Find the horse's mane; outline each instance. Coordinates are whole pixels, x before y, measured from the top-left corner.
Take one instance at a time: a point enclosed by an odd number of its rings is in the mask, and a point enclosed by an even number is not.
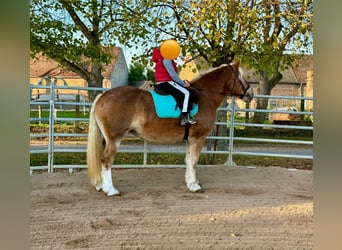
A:
[[[222,70],[223,69],[229,66],[228,64],[223,64],[219,66],[214,68],[211,68],[201,73],[193,79],[192,78],[191,82],[196,82],[200,80],[205,77],[209,77],[213,74],[215,74]],[[244,78],[244,74],[245,74],[242,68],[240,67],[238,68],[239,74],[239,76],[242,78]]]
[[[228,64],[223,64],[217,67],[213,68],[212,68],[200,73],[200,74],[193,79],[192,80],[191,82],[196,82],[203,78],[203,77],[207,77],[212,74],[214,74],[220,71],[224,68],[228,66]]]

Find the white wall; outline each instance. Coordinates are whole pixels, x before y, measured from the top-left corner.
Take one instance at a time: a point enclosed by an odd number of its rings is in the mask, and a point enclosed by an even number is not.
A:
[[[118,53],[116,64],[115,64],[113,72],[111,74],[111,86],[112,88],[120,86],[123,86],[128,84],[128,74],[129,72],[125,57],[124,56],[122,49],[120,49],[119,54]]]

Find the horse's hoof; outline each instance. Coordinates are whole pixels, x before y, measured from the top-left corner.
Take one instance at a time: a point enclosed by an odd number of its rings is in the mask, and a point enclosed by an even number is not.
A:
[[[102,189],[102,184],[98,185],[95,186],[96,191],[100,192]]]
[[[110,190],[108,187],[104,186],[103,185],[102,190],[103,192],[107,194]]]
[[[107,196],[113,196],[121,194],[120,193],[117,189],[113,188],[110,188],[108,192],[107,191]]]
[[[200,193],[203,192],[201,185],[199,183],[196,183],[189,185],[189,190],[192,192]]]

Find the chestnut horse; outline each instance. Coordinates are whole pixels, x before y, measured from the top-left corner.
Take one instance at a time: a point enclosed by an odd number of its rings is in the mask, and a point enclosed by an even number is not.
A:
[[[122,86],[107,91],[97,96],[92,105],[90,113],[87,152],[87,158],[88,172],[91,183],[95,186],[98,191],[102,190],[109,196],[116,195],[120,193],[113,185],[111,171],[112,164],[122,139],[127,133],[133,133],[147,141],[165,144],[175,143],[183,140],[185,131],[185,127],[180,125],[180,118],[160,118],[157,116],[150,92],[130,86]],[[239,61],[228,65],[222,65],[203,74],[191,81],[191,86],[197,90],[199,95],[199,110],[196,116],[197,123],[190,126],[188,136],[186,157],[185,158],[186,167],[185,180],[187,186],[190,191],[195,192],[200,191],[202,188],[196,176],[196,172],[195,168],[198,162],[200,152],[205,142],[206,138],[214,127],[216,111],[227,94],[237,96],[249,103],[253,97],[253,90],[243,77],[243,73],[239,65]]]

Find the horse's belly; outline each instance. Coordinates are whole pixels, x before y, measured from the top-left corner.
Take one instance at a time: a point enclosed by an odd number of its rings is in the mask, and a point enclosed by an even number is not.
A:
[[[136,132],[137,135],[145,140],[158,143],[169,144],[175,143],[183,140],[185,132],[185,127],[179,125],[180,120],[177,118],[160,118],[156,116],[153,106],[150,110],[145,108],[137,112],[133,115],[131,124],[130,129]],[[143,105],[139,106],[142,107]]]
[[[152,125],[154,124],[149,123],[144,126],[135,128],[134,130],[135,134],[145,140],[152,142],[166,144],[170,144],[178,142],[183,140],[185,131],[185,127],[178,128],[180,127],[178,126],[174,127],[170,126],[155,126],[156,124]]]
[[[142,138],[147,141],[152,142],[164,144],[171,144],[176,143],[183,140],[184,134],[183,135],[176,133],[168,133],[168,131],[165,131],[161,133],[138,133],[138,136]]]

